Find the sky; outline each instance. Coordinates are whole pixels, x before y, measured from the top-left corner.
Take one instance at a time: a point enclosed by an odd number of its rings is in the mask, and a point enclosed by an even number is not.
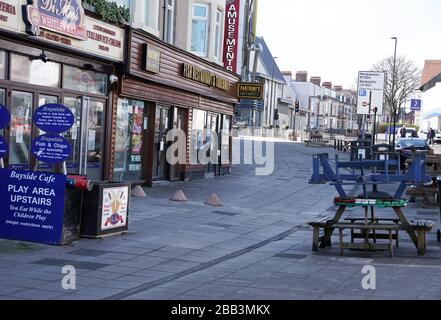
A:
[[[264,38],[273,56],[278,57],[277,63],[282,71],[308,71],[308,77],[321,75],[322,81],[329,81],[336,85],[342,85],[347,89],[356,89],[358,71],[370,70],[372,65],[393,54],[395,41],[391,37],[398,37],[397,56],[404,55],[422,69],[426,59],[441,59],[441,0],[277,0],[259,0],[258,24],[257,29],[258,35]]]

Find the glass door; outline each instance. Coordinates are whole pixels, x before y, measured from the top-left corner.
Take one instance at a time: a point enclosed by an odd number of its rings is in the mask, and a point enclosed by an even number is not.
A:
[[[102,180],[102,175],[103,167],[102,162],[104,143],[104,111],[105,101],[97,99],[93,99],[86,97],[64,97],[64,104],[71,110],[75,117],[75,123],[71,130],[65,134],[65,138],[72,144],[72,153],[70,158],[67,162],[68,174],[76,174],[87,175],[90,180],[94,181],[98,181]]]
[[[181,108],[175,107],[173,107],[173,129],[178,130],[184,130],[183,124],[184,122],[184,114],[185,110]],[[170,165],[170,180],[174,180],[175,181],[180,179],[180,176],[179,165]],[[175,155],[176,156],[178,156],[177,151]],[[176,143],[177,141],[177,137],[175,141]]]
[[[168,107],[161,106],[157,106],[156,110],[155,121],[154,141],[153,164],[153,180],[159,181],[162,180],[167,180],[169,177],[169,168],[166,157],[167,147],[168,145],[166,140],[166,136],[171,126],[170,117],[170,113],[172,108]]]
[[[206,145],[210,145],[210,149],[207,153],[207,156],[211,159],[217,159],[216,163],[213,163],[210,161],[206,168],[206,172],[209,176],[212,175],[216,175],[218,166],[217,164],[219,160],[220,150],[220,146],[219,144],[220,140],[220,136],[218,128],[219,128],[219,115],[211,113],[207,113],[207,118]],[[217,135],[217,140],[212,136],[215,134]]]
[[[32,124],[33,100],[34,98],[32,93],[19,91],[11,91],[11,103],[10,107],[11,117],[10,138],[9,165],[11,168],[22,169],[29,169],[30,161],[30,150],[32,131]]]
[[[102,179],[103,167],[104,141],[104,110],[105,102],[100,100],[90,99],[88,104],[87,127],[85,134],[87,135],[87,158],[86,171],[88,178],[94,181],[98,181]]]
[[[6,96],[6,90],[4,89],[0,89],[0,104],[4,106],[5,108],[6,106],[6,100],[5,102]],[[6,137],[5,136],[5,129],[0,129],[0,136]]]
[[[59,99],[59,97],[57,96],[45,94],[39,94],[38,97],[38,107],[48,104],[54,104],[58,103]],[[43,163],[38,163],[38,169],[41,170],[48,170],[52,171],[55,167],[52,165],[47,164]],[[42,131],[35,127],[35,130],[37,130],[37,137],[46,133]],[[34,162],[33,165],[34,167]]]

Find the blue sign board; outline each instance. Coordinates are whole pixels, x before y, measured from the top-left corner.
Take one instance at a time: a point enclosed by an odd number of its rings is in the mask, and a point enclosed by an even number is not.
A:
[[[10,124],[11,118],[11,117],[10,113],[6,107],[0,104],[0,129],[3,129]]]
[[[411,111],[421,111],[422,103],[422,101],[418,99],[411,99]]]
[[[4,157],[8,152],[8,145],[6,140],[1,136],[0,137],[0,158]]]
[[[56,135],[47,134],[37,137],[32,143],[31,150],[38,160],[42,162],[50,164],[54,164],[61,163],[65,161],[71,156],[72,148],[70,144],[64,137]]]
[[[2,208],[0,215],[0,237],[14,240],[34,242],[48,244],[61,244],[64,215],[64,202],[66,179],[64,175],[45,172],[41,173],[29,171],[9,169],[0,169],[0,201]]]
[[[47,104],[40,107],[34,112],[33,119],[34,122],[39,129],[47,133],[58,134],[66,132],[70,130],[75,123],[75,119],[74,115],[66,106],[58,104]]]

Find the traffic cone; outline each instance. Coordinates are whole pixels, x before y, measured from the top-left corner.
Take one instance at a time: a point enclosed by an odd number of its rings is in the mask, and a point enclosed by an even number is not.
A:
[[[140,198],[146,198],[147,196],[143,189],[139,184],[138,186],[134,187],[131,192],[131,196],[133,197]]]
[[[216,207],[221,207],[222,205],[220,198],[215,194],[212,194],[205,202],[206,205],[208,205]]]
[[[188,200],[184,193],[180,188],[179,190],[177,190],[175,194],[170,198],[171,201],[178,202],[187,202]]]

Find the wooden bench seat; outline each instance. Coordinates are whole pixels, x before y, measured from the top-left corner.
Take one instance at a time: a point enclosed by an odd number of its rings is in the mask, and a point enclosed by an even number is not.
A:
[[[319,217],[314,220],[313,221],[308,223],[313,229],[313,252],[317,252],[320,245],[320,248],[324,248],[330,246],[331,246],[331,241],[324,242],[324,236],[320,237],[320,230],[323,229],[325,233],[333,229],[332,225],[336,222],[333,216],[327,216],[323,217]]]
[[[376,232],[382,230],[373,230],[373,232],[367,235],[368,239],[372,239],[375,243],[379,240],[389,240],[389,234],[380,233]],[[400,220],[397,218],[370,218],[367,220],[371,223],[377,223],[379,224],[384,223],[388,223],[399,224]],[[355,229],[351,229],[351,243],[355,243],[355,239],[366,239],[366,232],[362,231],[357,233]],[[366,221],[364,217],[348,217],[343,221],[348,221],[352,223],[362,222]],[[399,246],[399,230],[393,230],[396,232],[392,236],[393,240],[395,240],[397,249]]]

